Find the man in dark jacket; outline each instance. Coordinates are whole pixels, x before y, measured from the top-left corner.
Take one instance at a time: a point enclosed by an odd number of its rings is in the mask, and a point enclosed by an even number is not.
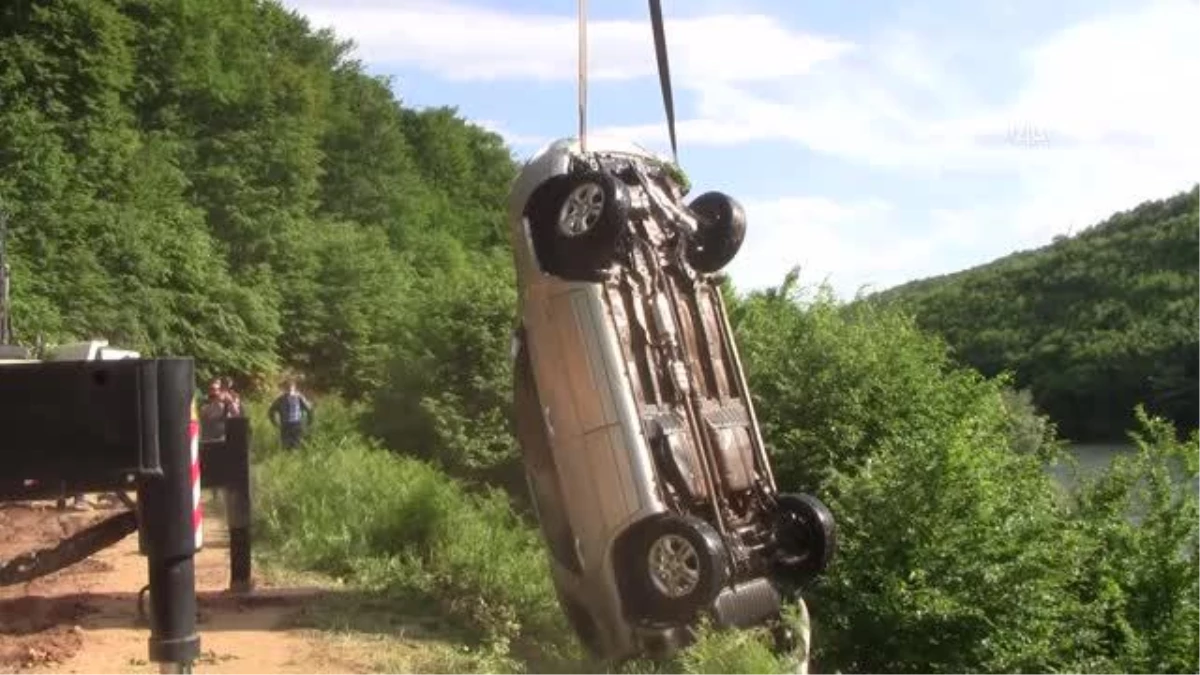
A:
[[[283,394],[272,403],[268,411],[268,418],[280,431],[281,442],[285,448],[291,449],[297,447],[301,442],[305,427],[311,425],[314,419],[312,406],[306,397],[299,392],[295,382],[289,380],[285,385]]]

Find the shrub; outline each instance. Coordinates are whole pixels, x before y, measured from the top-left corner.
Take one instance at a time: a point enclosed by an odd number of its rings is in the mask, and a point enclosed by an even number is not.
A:
[[[919,331],[910,318],[890,308],[838,304],[826,288],[812,295],[797,291],[792,277],[782,287],[735,300],[732,313],[766,440],[771,446],[781,489],[813,491],[828,502],[839,524],[839,552],[828,575],[806,593],[814,616],[814,661],[819,669],[852,672],[980,672],[1153,669],[1196,671],[1196,526],[1193,498],[1167,489],[1167,458],[1181,451],[1150,450],[1172,443],[1172,433],[1153,421],[1138,459],[1120,463],[1077,498],[1063,492],[1048,475],[1044,462],[1058,448],[1052,431],[1007,391],[1007,380],[990,380],[952,363],[942,342]],[[1147,514],[1141,522],[1129,522],[1131,503]]]
[[[1009,452],[1010,422],[998,385],[950,364],[940,342],[921,333],[905,316],[868,307],[842,308],[820,294],[805,306],[786,296],[751,298],[739,327],[766,435],[776,449],[777,475],[783,489],[812,489],[828,500],[839,523],[841,550],[829,577],[814,590],[815,650],[822,668],[855,671],[1037,670],[1052,667],[1057,651],[1055,630],[1062,608],[1013,600],[1056,592],[1067,581],[1059,541],[1056,495],[1035,457]]]
[[[1013,450],[1020,453],[1038,455],[1048,460],[1058,459],[1062,449],[1062,443],[1057,440],[1056,427],[1050,419],[1038,412],[1030,391],[1026,389],[1016,389],[1006,386],[1000,392],[1007,413],[1010,445]]]
[[[1197,672],[1200,581],[1198,561],[1197,461],[1200,438],[1194,430],[1186,443],[1177,440],[1175,428],[1166,420],[1148,416],[1140,406],[1134,413],[1140,428],[1129,435],[1137,447],[1131,454],[1116,458],[1108,470],[1093,478],[1084,478],[1074,497],[1074,526],[1081,544],[1071,564],[1075,572],[1072,590],[1082,606],[1071,630],[1079,639],[1080,669],[1114,672]]]
[[[516,299],[510,261],[506,253],[480,254],[465,258],[455,256],[457,247],[446,245],[449,269],[432,272],[418,284],[419,292],[411,307],[389,368],[388,381],[374,397],[369,430],[392,447],[432,461],[456,475],[476,478],[516,461],[516,447],[510,431],[511,377],[510,350]]]
[[[536,533],[518,521],[503,496],[495,493],[469,494],[437,468],[421,461],[392,453],[354,434],[339,438],[317,437],[295,452],[274,452],[255,467],[257,531],[276,556],[291,566],[332,574],[374,588],[423,593],[442,600],[443,609],[481,634],[485,642],[506,645],[508,640],[535,637],[550,644],[548,652],[572,647],[549,582],[543,549]]]

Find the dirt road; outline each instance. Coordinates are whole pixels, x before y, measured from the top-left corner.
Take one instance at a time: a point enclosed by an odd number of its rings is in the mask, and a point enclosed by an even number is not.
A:
[[[138,553],[136,533],[90,559],[28,584],[0,588],[0,672],[123,673],[158,672],[157,665],[147,662],[148,628],[138,619],[136,595],[146,582],[146,560]],[[296,673],[371,672],[379,667],[370,644],[295,627],[300,616],[326,592],[316,587],[273,588],[260,582],[254,593],[240,597],[228,592],[228,551],[220,519],[206,518],[206,546],[196,558],[197,585],[202,652],[194,672],[231,672]],[[64,536],[116,511],[60,512],[51,504],[0,504],[0,561],[30,549],[52,546]]]

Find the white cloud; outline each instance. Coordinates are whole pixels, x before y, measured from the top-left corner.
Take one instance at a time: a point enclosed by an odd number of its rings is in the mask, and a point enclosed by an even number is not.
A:
[[[680,122],[681,146],[738,144],[750,140],[778,140],[863,165],[888,168],[936,180],[962,172],[986,176],[1011,187],[1016,196],[1001,200],[999,191],[970,212],[941,213],[931,204],[929,216],[890,223],[904,235],[895,240],[875,238],[871,219],[849,219],[836,227],[819,218],[803,232],[819,268],[835,271],[835,283],[844,293],[870,278],[884,284],[946,271],[936,269],[951,248],[972,240],[994,254],[1046,244],[1055,234],[1077,231],[1144,200],[1167,196],[1200,180],[1200,80],[1200,51],[1195,49],[1194,28],[1200,15],[1194,2],[1167,0],[1069,27],[1019,55],[1027,75],[1012,97],[1000,104],[981,104],[940,64],[927,58],[915,42],[899,34],[866,45],[856,57],[823,64],[793,86],[764,95],[737,84],[715,83],[701,88],[696,114]],[[749,254],[740,269],[744,284],[776,283],[787,268],[781,251],[769,247]],[[665,144],[664,124],[605,129],[606,133],[629,135],[656,148]],[[775,222],[786,207],[759,207],[768,222]],[[782,251],[803,251],[799,237]],[[885,250],[883,257],[862,251]]]
[[[1079,229],[1146,199],[1165,196],[1200,179],[1200,58],[1193,35],[1200,14],[1193,0],[1150,0],[1131,9],[1067,27],[1009,55],[973,53],[1022,70],[1007,98],[988,90],[989,80],[963,68],[934,35],[910,32],[902,25],[857,41],[796,31],[771,16],[728,12],[667,20],[675,86],[696,103],[682,113],[678,131],[681,149],[771,140],[863,166],[941,181],[961,172],[995,181],[1002,189],[982,191],[970,210],[948,210],[932,203],[925,214],[902,211],[873,198],[869,183],[855,202],[836,202],[814,194],[746,202],[751,225],[746,247],[731,268],[739,287],[776,285],[793,264],[803,264],[805,279],[818,280],[829,273],[844,296],[866,282],[882,287],[916,276],[951,271],[961,261],[948,251],[997,254],[1045,243],[1055,234]],[[526,14],[473,7],[457,2],[298,0],[291,3],[319,26],[330,26],[359,42],[359,56],[377,66],[421,69],[451,80],[515,79],[568,82],[576,78],[576,20],[568,5],[561,15]],[[647,19],[595,20],[589,25],[591,79],[652,78],[656,72]],[[591,134],[624,137],[665,151],[666,126],[651,117],[646,124],[592,129]],[[501,123],[482,122],[517,145],[540,145],[539,140],[508,132]]]
[[[961,261],[975,255],[988,227],[996,227],[996,215],[979,209],[934,208],[920,230],[904,227],[904,215],[895,204],[874,198],[855,202],[841,202],[821,197],[808,196],[750,200],[744,202],[748,223],[744,247],[728,268],[737,288],[745,290],[778,286],[792,267],[799,266],[801,284],[810,285],[828,282],[839,297],[850,300],[860,291],[880,290],[913,279],[912,269],[920,268],[922,276],[942,275],[961,269]]]
[[[885,229],[892,207],[883,202],[866,202],[859,204],[842,204],[821,197],[788,197],[774,200],[751,200],[744,204],[748,223],[746,239],[741,251],[730,266],[729,271],[737,287],[747,289],[778,285],[788,270],[796,266],[801,267],[801,278],[804,283],[817,283],[828,279],[842,294],[851,295],[856,289],[849,285],[862,279],[849,280],[855,275],[853,269],[862,267],[861,252],[852,238],[844,236],[845,232],[879,231]]]
[[[574,80],[577,76],[577,17],[568,10],[559,15],[527,14],[495,10],[447,1],[368,1],[331,3],[324,0],[297,0],[287,4],[305,15],[316,27],[331,27],[356,41],[360,58],[379,65],[416,67],[452,80],[532,79],[537,80]],[[666,20],[667,39],[672,56],[673,75],[688,81],[770,81],[802,75],[816,63],[835,58],[853,49],[849,43],[790,30],[773,17],[760,14],[724,14]],[[624,80],[653,76],[656,70],[648,18],[632,20],[593,19],[588,26],[589,78],[596,80]]]

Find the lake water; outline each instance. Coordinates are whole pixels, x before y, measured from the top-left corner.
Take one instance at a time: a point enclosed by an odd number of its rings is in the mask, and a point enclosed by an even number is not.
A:
[[[1108,467],[1115,457],[1134,451],[1134,446],[1130,444],[1073,444],[1068,447],[1070,453],[1078,463],[1078,471],[1086,476],[1092,476]],[[1072,486],[1075,482],[1071,467],[1060,464],[1049,469],[1049,473],[1066,486]]]
[[[1136,447],[1131,444],[1085,444],[1071,444],[1068,449],[1072,456],[1077,460],[1079,473],[1085,476],[1092,476],[1108,467],[1113,459],[1121,455],[1134,452]],[[1059,465],[1049,469],[1049,473],[1056,478],[1064,485],[1070,487],[1074,485],[1075,481],[1070,467]],[[1200,478],[1193,480],[1193,490],[1200,494]],[[1184,480],[1180,471],[1179,480]]]

